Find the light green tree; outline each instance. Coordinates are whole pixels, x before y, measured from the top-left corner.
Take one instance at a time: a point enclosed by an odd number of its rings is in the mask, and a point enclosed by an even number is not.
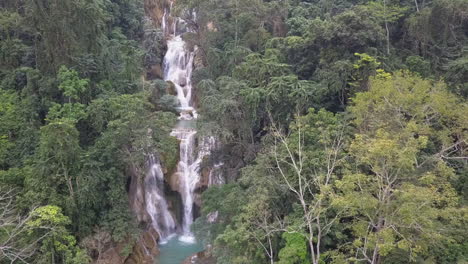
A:
[[[60,208],[56,206],[52,206],[48,205],[34,209],[31,213],[31,217],[26,224],[31,229],[30,234],[41,238],[40,245],[40,256],[36,259],[36,263],[52,263],[75,264],[89,263],[90,259],[84,251],[78,247],[75,237],[69,233],[66,227],[71,223],[68,217],[63,215]]]
[[[58,73],[57,78],[59,82],[59,88],[68,99],[68,103],[71,103],[72,100],[76,101],[79,100],[81,95],[87,90],[89,83],[89,79],[81,79],[76,71],[72,69],[69,69],[65,66],[61,66]]]
[[[443,240],[443,232],[438,221],[447,217],[450,210],[461,206],[456,191],[448,182],[454,177],[454,172],[449,166],[452,161],[467,158],[466,152],[458,146],[466,143],[467,105],[448,92],[444,84],[421,79],[407,72],[397,73],[390,78],[375,78],[371,80],[369,91],[357,94],[350,109],[357,131],[349,150],[356,164],[337,184],[343,194],[334,200],[335,205],[346,209],[353,218],[350,228],[354,236],[350,260],[381,264],[385,257],[400,249],[408,253],[408,261],[412,261],[418,256],[427,256],[431,244]]]

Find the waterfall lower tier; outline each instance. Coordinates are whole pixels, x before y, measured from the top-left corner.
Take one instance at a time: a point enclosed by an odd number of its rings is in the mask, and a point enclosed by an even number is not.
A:
[[[160,241],[163,242],[167,240],[175,231],[176,227],[176,223],[168,208],[164,193],[164,175],[159,162],[154,156],[150,156],[149,165],[150,168],[145,180],[145,189],[146,209],[151,218],[153,226],[159,233]]]
[[[180,190],[182,197],[184,210],[182,227],[183,235],[186,236],[185,240],[191,241],[190,225],[193,223],[193,199],[195,187],[199,180],[198,167],[199,161],[194,161],[195,141],[196,130],[182,130],[176,129],[171,134],[180,140],[180,161],[179,161],[176,174],[179,180]]]

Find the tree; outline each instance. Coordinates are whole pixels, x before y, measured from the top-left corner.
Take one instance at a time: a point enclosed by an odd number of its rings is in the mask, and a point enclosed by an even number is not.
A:
[[[89,259],[86,255],[76,244],[76,239],[67,231],[66,226],[70,224],[70,220],[61,213],[61,208],[54,206],[46,206],[34,208],[24,216],[15,207],[17,190],[5,188],[3,185],[0,190],[0,261],[10,261],[10,263],[51,263],[66,263],[75,264],[88,263]]]
[[[346,209],[353,220],[350,228],[354,236],[353,249],[349,252],[351,261],[365,261],[369,263],[382,263],[386,257],[398,250],[407,251],[408,261],[413,261],[418,256],[425,256],[435,242],[443,240],[443,232],[439,225],[439,220],[444,218],[448,211],[460,206],[458,196],[449,181],[455,175],[450,167],[451,160],[468,159],[463,146],[466,142],[466,118],[462,117],[467,110],[467,105],[448,92],[444,84],[423,80],[408,73],[397,73],[390,78],[374,78],[371,82],[369,91],[357,94],[350,109],[357,131],[349,150],[356,163],[355,168],[345,175],[337,184],[343,195],[334,201],[339,206]]]
[[[468,49],[465,48],[463,56],[455,60],[449,62],[445,67],[447,71],[446,75],[447,77],[447,81],[451,84],[456,93],[461,95],[467,98],[468,96]]]
[[[389,24],[395,22],[403,16],[406,8],[394,5],[390,5],[386,0],[382,0],[382,2],[372,1],[362,7],[367,10],[372,17],[379,23],[383,24],[385,26],[386,34],[386,51],[387,55],[390,55],[390,33]]]
[[[25,217],[21,215],[15,207],[15,201],[14,197],[17,192],[13,189],[2,186],[0,188],[0,261],[9,261],[12,263],[16,261],[26,262],[28,260],[35,254],[38,246],[38,242],[43,239],[41,237],[31,240],[26,239],[27,235],[31,230],[27,224],[31,217],[30,215]]]
[[[81,79],[76,71],[72,69],[71,70],[64,66],[61,66],[58,73],[57,78],[60,83],[59,88],[63,93],[64,96],[68,97],[68,103],[71,103],[72,100],[76,101],[80,99],[83,94],[87,89],[89,83],[89,79]]]
[[[463,25],[467,23],[466,9],[468,11],[468,4],[462,0],[437,0],[431,2],[431,7],[425,8],[419,12],[408,17],[405,22],[407,28],[406,32],[409,42],[409,47],[414,53],[423,57],[431,61],[432,68],[433,70],[442,72],[447,63],[462,56],[464,48],[467,40],[466,36],[463,32]]]
[[[308,263],[307,261],[308,257],[307,246],[307,242],[305,238],[301,235],[296,233],[292,233],[284,232],[283,237],[286,241],[286,245],[279,253],[279,264],[304,264]]]
[[[128,205],[128,197],[126,186],[130,178],[138,180],[145,176],[148,156],[153,155],[157,156],[168,171],[172,171],[176,166],[178,159],[177,139],[169,135],[176,119],[174,114],[165,112],[152,112],[153,107],[148,100],[148,93],[118,95],[94,100],[88,108],[89,113],[87,121],[92,129],[99,134],[92,146],[83,153],[82,162],[83,166],[77,176],[80,187],[77,191],[79,213],[74,223],[82,236],[92,233],[96,222],[102,230],[111,234],[114,241],[122,241],[135,233],[137,226]]]
[[[314,109],[310,109],[308,115],[298,118],[297,122],[291,125],[291,135],[286,137],[277,129],[273,130],[275,141],[274,147],[271,154],[274,158],[276,164],[275,168],[298,204],[301,211],[299,222],[289,227],[285,232],[300,234],[307,240],[310,253],[310,262],[316,264],[320,263],[323,249],[322,240],[328,233],[333,225],[340,217],[341,213],[339,211],[329,214],[333,211],[332,200],[334,194],[333,185],[337,178],[336,174],[344,158],[345,133],[343,124],[339,117],[323,110],[315,113]]]
[[[104,6],[101,1],[89,1],[85,0],[73,1],[64,0],[59,3],[57,2],[45,0],[26,1],[23,5],[27,25],[31,27],[34,31],[33,37],[36,48],[36,59],[35,64],[41,71],[49,73],[56,73],[61,65],[70,65],[72,62],[77,61],[88,54],[96,54],[98,49],[98,44],[102,40],[106,17]]]
[[[53,263],[60,262],[68,264],[74,264],[89,263],[90,261],[89,257],[76,244],[76,239],[70,234],[66,228],[66,226],[70,224],[69,218],[63,215],[60,208],[56,206],[45,206],[34,209],[31,213],[31,219],[26,223],[32,230],[31,234],[37,237],[42,237],[40,244],[40,256],[36,259],[36,263]]]
[[[19,158],[15,150],[22,126],[25,126],[25,121],[20,108],[20,101],[17,94],[13,91],[7,91],[0,88],[0,123],[2,124],[0,130],[0,169],[7,169],[14,164],[17,163]]]
[[[36,173],[26,179],[26,183],[27,191],[26,196],[28,201],[32,204],[41,201],[56,205],[60,205],[67,209],[68,213],[76,212],[76,190],[79,188],[77,180],[77,173],[80,168],[80,157],[82,150],[79,144],[79,134],[73,122],[66,120],[55,120],[41,128],[41,132],[40,143],[38,151],[38,158],[35,165]]]

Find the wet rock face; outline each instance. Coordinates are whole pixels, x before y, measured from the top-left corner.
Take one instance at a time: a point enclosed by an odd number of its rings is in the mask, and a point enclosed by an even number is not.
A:
[[[129,239],[114,246],[109,248],[104,255],[103,260],[110,262],[102,262],[102,264],[112,263],[145,264],[152,264],[156,255],[159,254],[159,250],[157,242],[159,238],[157,231],[151,226],[151,218],[147,212],[146,208],[145,191],[145,184],[142,176],[140,177],[141,171],[137,168],[132,168],[129,173],[131,178],[129,193],[130,208],[135,215],[138,222],[139,226],[146,226],[146,227],[135,242]],[[129,245],[134,243],[132,251],[128,257],[122,257],[122,250],[129,246]]]
[[[201,178],[198,186],[196,187],[199,188],[208,187],[210,182],[210,174],[212,169],[210,168],[204,167],[201,171]]]
[[[183,220],[183,203],[182,199],[181,194],[177,191],[172,190],[168,184],[166,182],[165,190],[165,194],[169,208],[169,209],[172,214],[174,219],[176,219],[177,223],[181,223]]]
[[[154,27],[160,27],[162,23],[162,19],[164,14],[164,9],[170,7],[170,0],[145,0],[144,2],[144,6],[146,15],[152,19]]]
[[[138,222],[146,224],[151,222],[151,219],[149,215],[146,210],[145,198],[144,187],[144,183],[142,179],[138,175],[138,171],[134,168],[128,173],[131,175],[131,179],[129,191],[129,195],[130,207],[134,213]]]
[[[196,212],[197,210],[198,212],[202,205],[201,197],[202,193],[209,187],[210,178],[209,180],[211,169],[206,167],[201,170],[200,175],[200,180],[197,185],[195,189],[194,204],[195,209],[196,207]],[[195,216],[199,217],[199,214],[195,214]]]
[[[203,55],[200,49],[197,49],[195,52],[194,65],[194,69],[200,69],[205,67],[204,62]]]
[[[125,260],[124,264],[153,264],[154,260],[154,256],[159,255],[159,250],[157,242],[158,237],[158,233],[152,228],[151,228],[140,235],[139,239],[138,239],[133,248],[132,254]]]

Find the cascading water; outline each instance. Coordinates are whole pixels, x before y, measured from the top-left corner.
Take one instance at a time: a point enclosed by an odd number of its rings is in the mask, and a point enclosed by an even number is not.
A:
[[[145,179],[145,187],[146,211],[151,217],[153,226],[159,234],[160,242],[163,243],[167,241],[175,231],[176,226],[174,218],[168,209],[168,206],[164,194],[164,175],[159,162],[152,154],[149,159],[149,170]]]
[[[181,228],[182,234],[178,240],[190,243],[194,242],[194,238],[190,230],[190,226],[193,222],[194,191],[200,180],[199,170],[203,157],[209,154],[214,142],[214,138],[207,138],[202,140],[197,144],[197,134],[194,123],[197,118],[197,113],[193,105],[193,100],[192,95],[193,89],[191,80],[196,48],[192,51],[187,50],[186,44],[181,35],[189,30],[184,20],[178,18],[174,18],[171,26],[167,21],[162,22],[163,32],[167,33],[169,29],[166,27],[173,26],[172,32],[169,33],[169,38],[167,42],[168,49],[164,59],[164,79],[173,83],[177,92],[177,97],[180,104],[179,111],[180,113],[178,125],[173,130],[171,135],[176,137],[180,142],[180,158],[177,168],[176,174],[179,184],[179,191],[181,195],[183,204],[183,219]],[[168,18],[170,12],[164,14],[164,19]]]

